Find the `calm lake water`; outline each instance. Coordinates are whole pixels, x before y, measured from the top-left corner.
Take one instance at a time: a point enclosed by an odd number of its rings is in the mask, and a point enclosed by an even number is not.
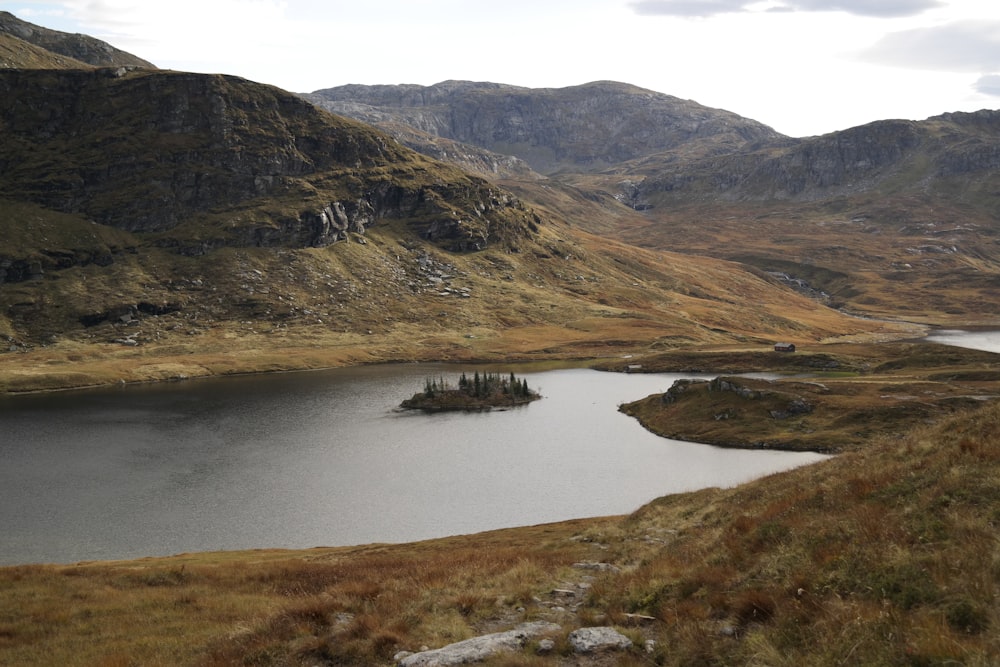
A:
[[[612,374],[583,369],[517,373],[546,398],[516,410],[428,415],[394,410],[401,400],[422,389],[425,378],[442,376],[454,383],[462,369],[453,366],[395,365],[317,372],[216,379],[0,399],[0,564],[130,558],[199,551],[398,542],[584,517],[626,513],[661,495],[711,486],[728,486],[825,458],[817,454],[723,449],[659,438],[617,411],[617,404],[666,390],[679,375]]]

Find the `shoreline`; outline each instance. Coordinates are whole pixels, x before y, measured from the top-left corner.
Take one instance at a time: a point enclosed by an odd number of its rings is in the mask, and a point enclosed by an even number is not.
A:
[[[289,368],[277,370],[262,370],[239,373],[230,373],[188,378],[193,380],[200,379],[231,377],[237,375],[261,375],[275,373],[303,373],[308,371],[329,370],[352,367],[359,368],[366,366],[387,366],[393,364],[403,364],[408,365],[422,363],[441,365],[450,365],[475,363],[496,365],[497,361],[477,362],[466,360],[437,360],[400,362],[397,358],[383,361],[369,361],[364,363],[326,367],[298,368]],[[686,438],[682,436],[659,433],[634,415],[630,415],[638,421],[646,430],[658,435],[695,444],[704,444],[718,447],[747,450],[804,451],[814,452],[829,457],[833,455],[829,449],[811,448],[800,448],[777,446],[756,446],[752,443],[740,444],[712,442],[701,438]],[[567,366],[592,368],[600,361],[594,357],[586,360],[549,359],[513,362],[512,363],[548,364],[563,367]],[[331,549],[354,548],[366,546],[362,544],[308,547],[301,549],[290,549],[285,551],[301,552],[311,549]],[[185,554],[172,554],[174,555],[146,556],[139,559],[124,559],[131,562],[147,559],[159,560],[181,556]],[[50,391],[71,391],[77,389],[88,390],[99,387],[77,387],[25,393],[46,393]],[[104,563],[108,561],[85,561],[77,561],[75,565],[94,563]],[[1,567],[17,567],[23,565],[32,565],[37,563],[18,563]],[[150,384],[154,382],[177,381],[178,380],[150,380],[143,384]],[[56,565],[73,566],[74,563],[63,564],[57,563],[42,563],[46,565]],[[250,554],[261,549],[239,550]],[[787,356],[776,356],[775,360],[787,359]],[[836,384],[828,380],[828,384]],[[139,382],[129,384],[141,384]],[[816,345],[821,348],[825,346]]]
[[[366,346],[354,340],[313,340],[290,344],[284,340],[251,339],[208,341],[204,344],[182,346],[167,344],[132,348],[67,341],[28,350],[0,354],[0,397],[166,382],[176,382],[207,378],[326,370],[373,365],[423,363],[518,366],[524,364],[547,364],[592,367],[625,359],[637,361],[663,353],[650,347],[656,341],[636,341],[614,347],[590,338],[542,343],[517,339],[518,330],[511,330],[489,339],[465,340],[457,336],[416,342],[390,336]],[[831,348],[838,343],[868,345],[915,340],[911,332],[898,332],[893,335],[846,335],[835,340],[802,344],[822,349]],[[684,353],[704,351],[724,352],[748,347],[735,345],[678,347],[668,351]],[[772,344],[761,340],[749,345],[764,352]]]

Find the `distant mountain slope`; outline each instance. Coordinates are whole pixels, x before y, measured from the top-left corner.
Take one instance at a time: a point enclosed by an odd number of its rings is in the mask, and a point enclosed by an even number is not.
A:
[[[23,40],[11,34],[0,32],[0,69],[88,69],[93,66],[63,55],[57,54]]]
[[[87,35],[66,33],[46,28],[24,21],[5,11],[0,11],[0,33],[11,35],[23,41],[56,54],[61,55],[86,64],[99,67],[117,67],[121,66],[154,69],[156,65],[116,48],[105,42]]]
[[[479,149],[518,157],[551,178],[545,179],[501,169],[479,169],[479,173],[503,183],[539,210],[558,212],[581,229],[646,247],[735,260],[766,270],[800,290],[833,305],[876,316],[958,324],[1000,320],[990,315],[1000,274],[1000,254],[994,241],[1000,234],[1000,112],[949,113],[922,121],[883,120],[818,137],[793,139],[737,116],[623,84],[600,82],[571,88],[534,90],[500,84],[450,81],[432,86],[341,86],[305,96],[322,106],[384,128],[416,149],[465,166]],[[463,144],[442,148],[443,136]]]
[[[594,171],[651,154],[669,150],[691,155],[713,155],[786,139],[769,127],[727,111],[713,109],[688,101],[621,83],[604,81],[557,89],[532,89],[502,84],[461,81],[447,81],[432,86],[402,85],[365,86],[351,85],[315,91],[306,97],[327,109],[377,125],[392,123],[404,124],[430,134],[486,148],[491,151],[520,157],[541,173],[549,174],[561,171]]]
[[[669,192],[669,199],[689,197],[732,200],[813,200],[871,192],[885,194],[910,190],[936,190],[957,178],[964,179],[966,188],[979,189],[1000,165],[1000,111],[983,111],[974,113],[951,113],[920,121],[885,120],[801,141],[789,146],[686,161],[681,164],[663,165],[657,174],[645,179],[641,189],[647,197]]]
[[[430,134],[398,122],[387,121],[370,123],[394,137],[404,145],[425,155],[454,165],[465,171],[491,179],[504,179],[535,180],[545,178],[533,170],[524,160],[512,155],[505,155],[491,151],[481,147]],[[340,115],[351,117],[353,115],[340,112]]]
[[[1000,270],[1000,112],[985,110],[973,113],[948,113],[921,121],[887,120],[757,151],[661,164],[651,175],[628,182],[630,192],[622,198],[643,212],[644,222],[633,216],[615,231],[625,239],[644,246],[720,257],[744,262],[778,275],[809,294],[825,294],[829,304],[879,317],[893,317],[953,325],[996,323]],[[606,182],[622,179],[606,174]]]

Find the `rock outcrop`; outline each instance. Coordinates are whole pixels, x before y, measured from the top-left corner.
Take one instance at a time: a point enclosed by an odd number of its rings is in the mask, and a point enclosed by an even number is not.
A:
[[[562,632],[562,627],[558,624],[542,621],[522,623],[512,630],[475,637],[436,649],[414,653],[402,652],[395,657],[398,667],[445,667],[485,661],[498,655],[522,650],[529,640]],[[584,655],[629,649],[634,645],[630,639],[613,628],[604,626],[579,628],[570,632],[567,638],[569,645],[575,653]],[[544,638],[539,644],[539,652],[546,653],[554,649],[554,642]]]
[[[558,624],[541,621],[522,624],[511,630],[476,637],[439,648],[397,657],[399,667],[441,667],[479,662],[499,654],[521,650],[529,640],[541,636],[558,632],[562,629]]]
[[[572,631],[568,637],[568,642],[575,652],[587,654],[611,650],[624,650],[630,648],[633,644],[630,639],[611,627],[585,627]]]

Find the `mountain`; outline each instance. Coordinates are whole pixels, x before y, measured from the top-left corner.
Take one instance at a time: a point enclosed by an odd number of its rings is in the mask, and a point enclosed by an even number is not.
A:
[[[546,144],[547,115],[531,118],[531,100],[516,101],[531,135],[508,130],[538,168],[564,169],[557,178],[509,181],[518,193],[414,152],[377,129],[323,111],[284,91],[232,77],[75,65],[36,45],[5,34],[0,44],[28,62],[0,75],[0,391],[20,391],[375,362],[609,359],[607,367],[656,368],[783,367],[810,377],[683,384],[645,401],[661,416],[686,403],[683,429],[723,426],[730,446],[850,438],[851,452],[733,489],[710,489],[658,499],[629,516],[575,521],[411,544],[178,556],[143,561],[2,568],[0,661],[21,664],[385,664],[436,659],[418,650],[511,628],[499,642],[517,649],[496,664],[996,664],[1000,412],[984,400],[995,392],[998,365],[988,356],[923,343],[826,345],[829,339],[879,340],[922,329],[845,315],[816,301],[942,322],[987,315],[996,308],[995,116],[953,113],[922,123],[884,122],[799,142],[766,134],[752,140],[719,124],[710,132],[668,130],[678,140],[641,146],[643,133],[658,135],[657,124],[631,123],[613,151],[602,120],[589,149],[580,125]],[[578,639],[609,635],[622,652],[588,652]],[[546,636],[528,641],[522,621],[546,621]],[[771,351],[776,338],[802,344],[792,357]]]
[[[49,29],[24,21],[5,11],[0,11],[0,68],[59,68],[84,66],[105,67],[129,67],[155,69],[155,65],[88,35],[67,33]]]
[[[319,106],[339,115],[357,119],[383,130],[404,145],[420,153],[451,164],[465,171],[491,179],[537,180],[543,178],[519,157],[497,153],[486,148],[436,135],[379,114],[374,116],[368,112],[369,107],[360,108],[355,104],[337,105],[319,103]],[[343,106],[339,111],[335,106]]]
[[[0,146],[0,198],[12,214],[4,220],[6,244],[0,258],[4,282],[30,285],[47,272],[62,276],[69,269],[112,267],[140,247],[166,249],[180,256],[202,256],[224,248],[311,248],[327,246],[389,219],[405,218],[414,233],[444,249],[510,248],[535,233],[537,218],[509,194],[443,164],[427,161],[366,126],[327,114],[289,93],[231,77],[139,70],[0,70],[0,119],[7,140]],[[136,297],[131,306],[119,304],[92,312],[73,312],[71,300],[61,304],[75,319],[94,323],[149,299]],[[19,318],[28,331],[52,316],[34,318],[29,312]],[[30,232],[44,221],[52,227],[48,235]]]
[[[431,86],[403,85],[362,86],[349,85],[315,91],[305,97],[329,110],[379,126],[405,125],[425,133],[481,147],[494,152],[518,156],[539,173],[550,174],[562,171],[596,171],[633,159],[668,150],[689,155],[711,155],[787,139],[769,127],[726,111],[708,108],[696,103],[622,83],[603,81],[559,89],[532,89],[502,84],[461,81],[447,81]]]
[[[25,41],[7,33],[0,32],[0,69],[88,69],[92,66],[75,59],[57,54]]]
[[[476,146],[429,134],[408,126],[395,123],[387,122],[374,124],[380,129],[384,130],[406,146],[418,152],[441,161],[449,163],[467,172],[491,179],[538,180],[544,178],[532,169],[524,160],[512,155],[504,155]]]
[[[921,121],[883,120],[818,137],[792,140],[748,119],[624,84],[600,82],[564,89],[529,89],[499,84],[451,81],[431,86],[345,86],[317,91],[307,97],[318,104],[376,125],[399,136],[409,133],[444,137],[522,159],[549,179],[505,173],[486,174],[538,208],[562,213],[583,229],[647,248],[718,257],[748,264],[827,304],[866,315],[957,326],[990,320],[990,302],[1000,281],[1000,255],[994,240],[1000,232],[1000,175],[1000,112],[951,113]],[[425,152],[418,141],[409,145]]]
[[[534,223],[517,204],[484,181],[424,160],[366,126],[324,113],[293,95],[232,77],[149,71],[0,71],[0,95],[15,102],[0,109],[9,138],[0,149],[0,196],[32,202],[49,209],[85,215],[89,220],[131,232],[157,232],[162,243],[179,244],[190,255],[226,245],[311,247],[327,245],[382,218],[402,216],[424,219],[422,234],[457,250],[511,241],[523,231],[513,228]],[[218,221],[212,211],[267,199],[268,213]]]
[[[0,70],[0,235],[0,335],[6,338],[4,389],[28,389],[257,370],[272,370],[391,360],[494,359],[592,356],[662,344],[788,339],[811,335],[868,334],[893,328],[819,308],[767,277],[727,262],[645,251],[574,229],[557,206],[531,207],[505,188],[414,152],[369,125],[327,113],[290,93],[234,77],[141,69],[97,68],[90,70]],[[753,295],[752,313],[733,294]]]
[[[972,191],[983,189],[983,178],[1000,165],[1000,112],[984,110],[976,113],[951,113],[920,122],[895,120],[881,121],[801,141],[789,146],[686,161],[683,166],[662,166],[656,175],[646,178],[640,190],[646,198],[669,192],[669,200],[690,197],[736,201],[759,200],[786,200],[813,201],[876,191],[883,195],[915,190],[949,190],[955,179],[964,179]],[[995,207],[997,202],[984,202],[986,206]]]
[[[991,320],[997,287],[1000,283],[1000,197],[1000,112],[985,110],[974,113],[948,113],[921,121],[880,121],[784,146],[660,165],[656,173],[633,180],[628,200],[641,206],[643,221],[634,218],[616,230],[623,238],[642,245],[722,257],[748,263],[782,277],[792,284],[827,295],[829,304],[876,316],[958,325]]]

